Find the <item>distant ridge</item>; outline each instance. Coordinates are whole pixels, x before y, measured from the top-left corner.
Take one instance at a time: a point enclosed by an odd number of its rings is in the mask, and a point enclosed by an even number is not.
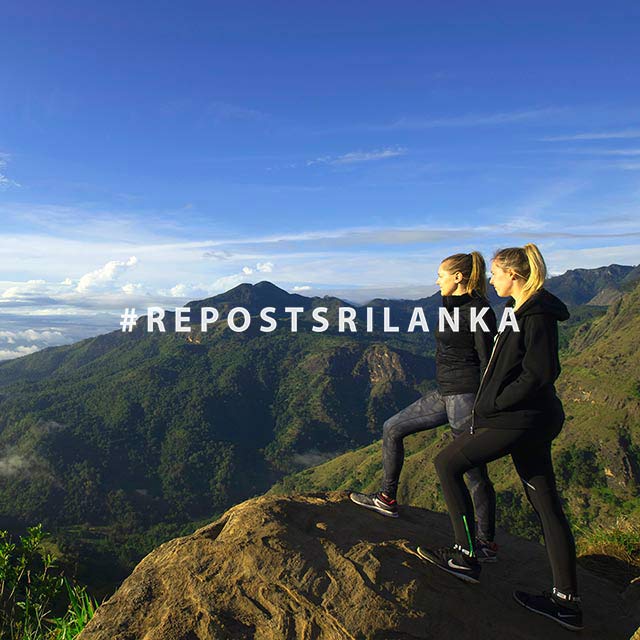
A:
[[[620,298],[623,285],[628,277],[637,268],[615,264],[593,269],[576,269],[570,270],[561,275],[550,278],[546,285],[549,290],[569,305],[596,304],[606,305]]]
[[[264,491],[283,478],[300,486],[311,485],[320,462],[328,460],[331,481],[350,482],[352,472],[363,486],[375,481],[380,455],[361,448],[379,439],[384,420],[434,386],[433,334],[311,332],[308,326],[293,334],[284,320],[272,335],[255,329],[235,334],[221,321],[204,332],[195,324],[189,334],[171,332],[169,310],[166,334],[148,333],[139,325],[131,334],[114,331],[65,346],[49,348],[0,365],[0,512],[9,524],[29,525],[41,521],[54,533],[63,527],[88,527],[97,547],[108,548],[105,564],[129,572],[142,545],[192,521],[211,516],[248,497]],[[606,338],[608,346],[583,364],[576,360],[576,398],[590,400],[575,405],[575,438],[566,439],[561,451],[574,515],[600,521],[635,500],[639,438],[627,395],[638,393],[633,361],[640,339],[630,323]],[[300,324],[309,323],[311,305],[326,306],[334,316],[340,299],[301,296],[266,281],[242,286],[193,304],[220,306],[221,315],[232,306],[299,306],[307,309]],[[606,326],[597,320],[608,308],[571,304],[572,318],[562,329],[563,361],[599,338]],[[413,306],[422,306],[429,316],[442,301],[439,294],[417,301],[376,301],[376,327],[384,306],[389,306],[394,324],[405,326]],[[518,494],[505,493],[505,524],[518,533],[534,531]],[[622,299],[608,307],[613,326],[634,314]],[[432,501],[432,478],[407,489]],[[354,448],[358,457],[373,456],[354,469],[345,462]],[[437,444],[426,438],[424,454],[429,461]],[[431,468],[416,457],[405,468]],[[632,273],[632,268],[613,272],[613,282]],[[515,484],[504,474],[502,488],[512,493]],[[571,367],[566,366],[562,379],[570,380]],[[84,547],[76,552],[91,560]],[[306,469],[300,477],[289,475]]]

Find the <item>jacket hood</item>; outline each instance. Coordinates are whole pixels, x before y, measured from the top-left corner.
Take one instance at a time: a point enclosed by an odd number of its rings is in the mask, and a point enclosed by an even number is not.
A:
[[[566,321],[570,316],[567,306],[558,298],[547,290],[542,288],[531,296],[516,312],[516,316],[523,317],[538,314],[547,314],[552,316],[558,321]],[[510,301],[510,306],[514,303]]]

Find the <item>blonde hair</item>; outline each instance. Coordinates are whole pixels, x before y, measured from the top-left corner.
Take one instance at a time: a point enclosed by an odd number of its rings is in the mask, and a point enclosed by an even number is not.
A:
[[[468,254],[464,253],[453,254],[441,261],[449,273],[461,272],[468,292],[485,298],[487,294],[487,287],[486,268],[485,261],[481,253],[474,251]]]
[[[547,272],[546,264],[540,251],[536,245],[532,243],[528,243],[521,247],[514,247],[502,249],[496,252],[493,259],[504,271],[512,270],[516,276],[525,280],[522,290],[522,295],[519,301],[519,307],[523,303],[532,295],[543,287],[546,278]]]

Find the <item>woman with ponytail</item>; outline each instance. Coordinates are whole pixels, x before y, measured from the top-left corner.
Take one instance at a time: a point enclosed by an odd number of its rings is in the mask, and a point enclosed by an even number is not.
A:
[[[441,290],[444,307],[451,313],[458,307],[459,319],[459,331],[455,332],[449,327],[436,331],[436,370],[437,388],[387,420],[383,427],[383,461],[384,475],[381,490],[372,494],[350,493],[351,500],[357,504],[387,516],[398,517],[396,495],[404,458],[404,436],[450,424],[454,437],[459,437],[470,429],[472,408],[482,374],[487,364],[496,330],[496,318],[486,298],[487,283],[485,261],[479,252],[455,254],[445,258],[439,266],[437,283]],[[495,533],[495,493],[484,464],[467,470],[466,476],[478,516],[478,555],[482,561],[496,561],[497,547],[493,541]],[[472,308],[476,316],[481,316],[489,331],[484,331],[481,326],[472,329]]]
[[[441,451],[435,462],[455,534],[455,546],[434,550],[418,548],[418,554],[439,567],[469,582],[478,582],[480,574],[479,555],[474,543],[473,504],[462,477],[469,470],[510,454],[527,497],[540,519],[554,582],[553,589],[540,595],[515,590],[515,601],[530,610],[548,617],[570,630],[580,630],[582,626],[581,604],[577,593],[575,543],[557,491],[551,456],[551,443],[561,430],[564,420],[562,404],[556,395],[554,384],[560,372],[557,323],[569,318],[567,306],[543,287],[546,275],[545,262],[536,244],[528,244],[523,247],[501,249],[494,255],[491,268],[491,282],[499,296],[509,298],[507,305],[513,307],[519,331],[508,325],[497,337],[474,404],[471,431],[461,436]]]

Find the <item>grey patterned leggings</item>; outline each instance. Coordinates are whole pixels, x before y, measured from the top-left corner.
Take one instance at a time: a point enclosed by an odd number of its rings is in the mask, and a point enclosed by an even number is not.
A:
[[[442,396],[438,390],[433,390],[385,421],[383,428],[383,458],[384,476],[382,490],[389,497],[396,498],[398,483],[404,460],[404,451],[403,438],[408,435],[442,426],[448,422],[455,438],[469,431],[471,420],[471,413],[475,397],[474,393]],[[476,512],[478,537],[490,541],[495,538],[495,521],[496,501],[494,488],[488,475],[485,463],[466,472],[465,476]]]

